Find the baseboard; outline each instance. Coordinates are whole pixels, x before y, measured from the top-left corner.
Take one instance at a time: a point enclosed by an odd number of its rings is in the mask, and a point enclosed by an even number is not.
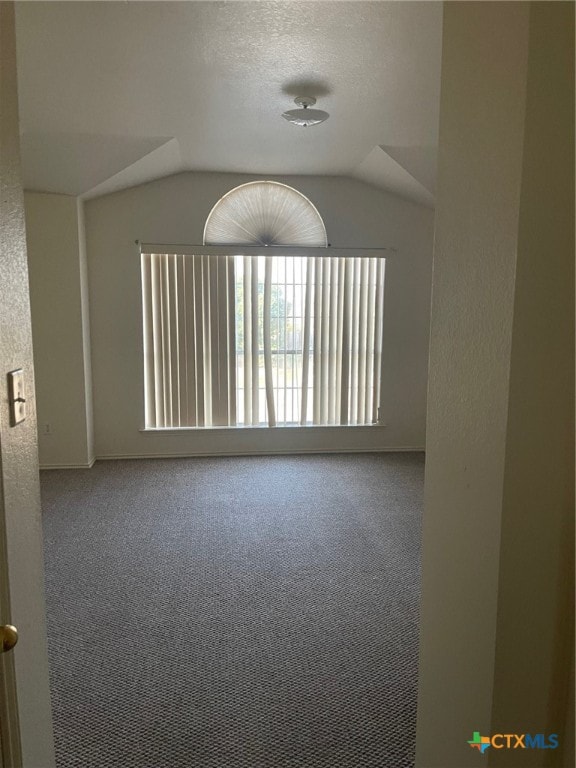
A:
[[[39,467],[40,470],[51,470],[74,469],[91,469],[96,461],[96,456],[86,463],[76,464],[40,464]]]
[[[326,454],[383,453],[410,452],[424,452],[425,448],[421,446],[400,446],[396,447],[333,449],[293,449],[258,451],[236,451],[161,453],[139,454],[101,454],[96,457],[96,461],[105,460],[120,460],[178,458],[209,458],[221,456],[226,457],[285,455]]]
[[[87,463],[79,464],[40,464],[39,469],[43,470],[91,469],[96,461],[117,460],[157,459],[170,458],[211,458],[220,456],[227,457],[258,456],[283,455],[345,454],[413,452],[425,452],[424,446],[389,446],[376,448],[322,449],[293,449],[258,451],[189,452],[167,453],[133,454],[100,454]]]

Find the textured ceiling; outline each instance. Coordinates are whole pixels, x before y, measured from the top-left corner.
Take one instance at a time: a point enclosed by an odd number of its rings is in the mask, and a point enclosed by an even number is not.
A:
[[[441,4],[436,2],[264,2],[22,2],[17,6],[17,33],[24,181],[27,188],[75,194],[97,194],[181,170],[290,174],[355,175],[425,203],[433,201],[440,78]],[[305,129],[294,127],[279,117],[297,95],[316,95],[319,107],[332,115],[325,124]]]

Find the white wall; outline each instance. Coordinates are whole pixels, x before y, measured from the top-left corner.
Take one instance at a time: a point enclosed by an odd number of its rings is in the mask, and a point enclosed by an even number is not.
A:
[[[249,449],[250,439],[244,430],[203,430],[175,434],[141,433],[144,412],[140,264],[136,242],[201,244],[204,224],[213,204],[232,187],[258,177],[228,174],[184,173],[85,202],[89,272],[96,455],[102,457],[242,452]],[[390,447],[423,447],[425,436],[426,391],[433,211],[397,198],[354,179],[329,177],[273,177],[299,189],[312,200],[324,218],[330,243],[336,247],[364,247],[393,246],[399,251],[386,265],[385,352],[383,395],[386,428],[365,427],[336,431],[332,428],[261,430],[259,441],[261,450],[371,449]]]
[[[463,768],[482,765],[533,766],[560,764],[561,751],[491,749],[482,757],[466,743],[475,730],[486,736],[497,733],[558,733],[563,743],[573,614],[574,404],[574,160],[573,5],[559,3],[445,3],[439,161],[431,331],[423,548],[417,768]]]
[[[25,207],[35,368],[39,432],[39,454],[41,467],[89,466],[94,458],[92,421],[90,354],[86,260],[84,239],[82,202],[72,196],[25,192]]]

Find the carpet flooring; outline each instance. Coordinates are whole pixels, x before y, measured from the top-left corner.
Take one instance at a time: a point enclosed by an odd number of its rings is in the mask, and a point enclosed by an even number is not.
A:
[[[101,461],[91,470],[42,472],[49,649],[58,768],[403,768],[413,766],[416,709],[420,531],[424,454],[390,454]]]

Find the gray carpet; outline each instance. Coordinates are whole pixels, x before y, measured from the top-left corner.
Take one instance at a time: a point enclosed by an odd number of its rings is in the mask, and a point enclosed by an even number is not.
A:
[[[422,454],[390,454],[150,460],[97,463],[92,470],[42,472],[51,681],[58,767],[91,768],[407,768],[413,765],[416,702],[419,547],[424,460]]]

